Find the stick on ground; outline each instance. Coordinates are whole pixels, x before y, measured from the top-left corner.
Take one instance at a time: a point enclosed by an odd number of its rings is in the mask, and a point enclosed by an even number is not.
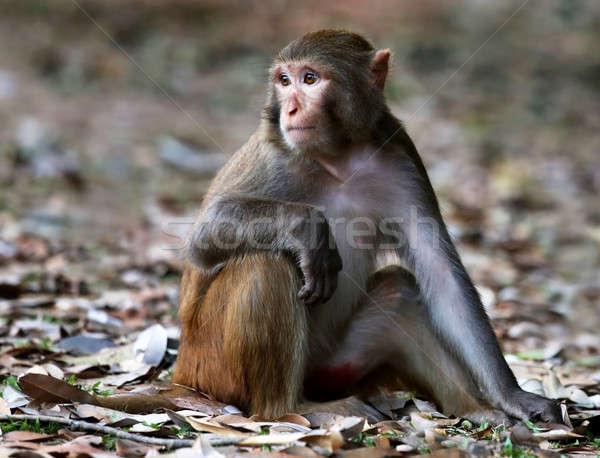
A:
[[[195,441],[191,439],[173,439],[149,437],[144,435],[127,432],[114,427],[107,426],[88,422],[60,417],[37,415],[0,415],[0,421],[32,421],[53,422],[65,425],[71,430],[93,432],[112,435],[120,438],[147,444],[160,445],[170,449],[192,446]],[[204,434],[211,445],[215,446],[232,445],[242,440],[237,438],[229,438],[211,434]]]

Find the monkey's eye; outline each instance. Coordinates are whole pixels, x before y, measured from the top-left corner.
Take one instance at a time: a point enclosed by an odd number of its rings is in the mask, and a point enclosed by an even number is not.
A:
[[[288,75],[284,74],[281,74],[279,77],[280,83],[284,86],[290,85],[291,81]]]
[[[311,85],[315,83],[317,80],[317,76],[316,74],[311,72],[307,72],[304,77],[304,83]]]

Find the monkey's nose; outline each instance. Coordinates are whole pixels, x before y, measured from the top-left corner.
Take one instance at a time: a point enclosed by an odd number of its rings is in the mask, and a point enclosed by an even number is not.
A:
[[[297,107],[294,107],[292,108],[288,111],[288,115],[291,116],[297,113],[298,109]]]

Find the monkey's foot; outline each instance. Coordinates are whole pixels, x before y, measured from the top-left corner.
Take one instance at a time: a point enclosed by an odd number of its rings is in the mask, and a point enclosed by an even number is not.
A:
[[[505,409],[508,413],[524,421],[527,420],[544,422],[549,423],[563,423],[560,407],[553,401],[533,393],[527,392],[519,389],[509,401],[509,405]]]

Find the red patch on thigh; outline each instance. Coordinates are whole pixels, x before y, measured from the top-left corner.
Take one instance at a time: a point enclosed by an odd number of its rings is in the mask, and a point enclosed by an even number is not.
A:
[[[353,389],[360,378],[358,368],[350,363],[346,363],[340,366],[329,368],[321,368],[316,370],[309,374],[304,383],[305,396],[309,399],[320,401],[334,399],[350,395]]]

